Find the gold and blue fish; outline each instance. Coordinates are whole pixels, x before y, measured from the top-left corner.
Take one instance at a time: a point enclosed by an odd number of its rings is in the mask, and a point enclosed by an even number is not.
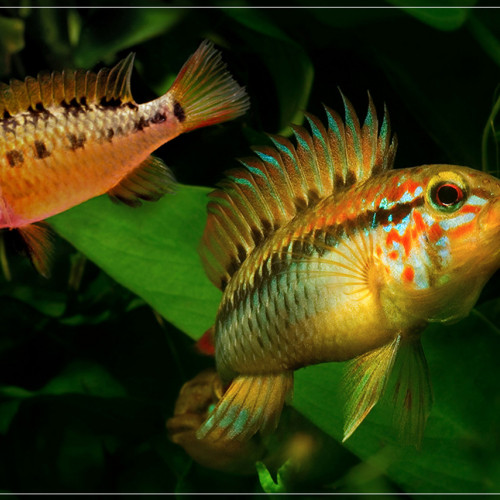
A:
[[[397,142],[392,136],[386,109],[381,126],[371,98],[363,126],[348,100],[344,98],[345,121],[334,111],[326,107],[327,126],[311,114],[305,114],[312,132],[294,125],[295,145],[285,137],[271,136],[274,146],[257,148],[255,157],[242,160],[243,168],[232,170],[211,197],[200,253],[208,277],[223,293],[213,329],[206,334],[200,345],[214,338],[216,365],[225,387],[223,397],[196,433],[199,439],[248,439],[258,431],[269,432],[276,428],[285,400],[291,399],[295,369],[318,363],[348,361],[344,384],[347,395],[344,441],[354,432],[382,395],[393,367],[395,372],[395,410],[403,440],[419,444],[433,399],[427,364],[419,336],[429,322],[453,322],[469,314],[487,280],[500,266],[500,181],[492,176],[465,166],[437,164],[393,170]]]
[[[170,89],[162,96],[148,103],[137,104],[131,94],[130,81],[134,57],[132,53],[111,69],[103,68],[97,73],[81,70],[66,70],[62,72],[41,72],[36,78],[28,77],[23,81],[11,80],[10,85],[0,84],[0,228],[17,229],[23,238],[35,267],[43,274],[47,274],[48,233],[41,221],[106,192],[113,199],[135,207],[143,200],[155,201],[172,190],[174,179],[170,169],[159,159],[149,155],[160,146],[184,132],[237,118],[247,110],[249,103],[245,90],[238,85],[226,69],[220,54],[210,42],[204,41],[182,68]]]

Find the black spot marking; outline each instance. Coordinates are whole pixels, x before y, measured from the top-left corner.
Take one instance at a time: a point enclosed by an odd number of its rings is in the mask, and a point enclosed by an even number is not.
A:
[[[106,138],[109,142],[113,142],[112,141],[114,134],[114,130],[111,128],[106,131]]]
[[[185,114],[184,110],[180,103],[176,101],[174,105],[174,109],[173,110],[175,115],[179,122],[184,122],[186,117]]]
[[[237,247],[238,255],[238,259],[242,262],[244,261],[247,255],[247,253],[243,245],[242,244],[238,244]]]
[[[271,232],[272,228],[272,226],[270,222],[266,220],[262,220],[261,222],[263,230],[264,235],[266,236]]]
[[[356,182],[356,178],[354,174],[351,170],[348,170],[346,178],[344,185],[347,186],[349,186],[355,183]]]
[[[166,121],[166,115],[159,112],[155,114],[151,120],[152,123],[156,124],[161,123]]]
[[[7,160],[10,166],[13,167],[20,166],[24,161],[24,157],[22,153],[22,152],[16,150],[12,150],[8,152],[7,151],[6,156]]]
[[[36,158],[41,159],[45,158],[51,155],[51,154],[47,149],[45,143],[41,141],[35,141],[34,145],[35,149],[35,154]]]
[[[313,189],[310,189],[307,194],[308,204],[309,206],[315,204],[320,200],[320,196],[317,190]]]
[[[86,141],[86,138],[84,134],[80,134],[77,138],[77,136],[73,134],[68,134],[67,136],[70,142],[70,148],[71,150],[75,150],[81,148],[83,148]]]
[[[239,268],[239,264],[235,258],[233,257],[227,267],[227,269],[226,269],[229,275],[232,276],[236,271]]]
[[[107,100],[106,96],[102,97],[99,103],[101,106],[106,107],[119,107],[122,103],[120,99],[114,99],[114,98]]]
[[[6,110],[5,109],[3,115],[2,119],[7,119],[11,118],[11,114]]]
[[[9,132],[15,134],[15,128],[19,126],[19,122],[14,118],[8,118],[0,122],[3,129],[4,133],[8,133]]]
[[[141,131],[145,128],[151,125],[149,123],[145,118],[141,116],[137,122],[135,122],[134,126],[134,130],[137,131]]]
[[[307,207],[307,201],[302,198],[295,198],[295,200],[294,201],[297,212],[300,212],[306,209]]]

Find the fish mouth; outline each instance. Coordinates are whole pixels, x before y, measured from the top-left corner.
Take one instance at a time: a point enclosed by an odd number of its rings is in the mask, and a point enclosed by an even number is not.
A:
[[[500,266],[500,197],[496,197],[490,201],[481,214],[478,220],[479,231],[482,249],[487,252],[498,264],[496,265]]]

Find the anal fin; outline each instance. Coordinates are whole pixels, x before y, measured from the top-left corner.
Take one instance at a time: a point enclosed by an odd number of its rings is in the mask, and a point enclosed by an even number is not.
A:
[[[22,238],[27,254],[36,270],[43,276],[47,278],[50,277],[50,255],[52,251],[52,237],[50,228],[46,223],[38,222],[16,228]]]
[[[269,433],[277,427],[285,400],[293,388],[293,371],[275,374],[253,375],[240,375],[235,378],[213,411],[197,432],[198,439],[208,439],[214,441],[220,439],[236,439],[242,441],[250,438],[259,431],[263,433]]]
[[[159,159],[150,155],[149,157],[111,189],[108,194],[113,201],[118,202],[122,202],[130,206],[136,207],[142,205],[141,200],[153,201],[157,201],[164,195],[173,191],[175,180],[171,170]]]

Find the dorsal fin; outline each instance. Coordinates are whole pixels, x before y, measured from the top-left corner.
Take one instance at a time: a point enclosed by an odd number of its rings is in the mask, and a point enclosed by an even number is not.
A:
[[[276,148],[262,147],[255,149],[256,157],[240,160],[245,168],[233,170],[210,196],[207,223],[200,248],[200,253],[207,275],[216,286],[222,289],[247,256],[261,241],[304,209],[333,194],[336,190],[366,179],[376,173],[392,168],[396,149],[396,139],[390,137],[390,126],[386,108],[380,131],[375,108],[370,96],[367,116],[362,127],[350,102],[342,95],[345,108],[345,122],[333,111],[325,106],[328,122],[328,129],[313,115],[305,114],[312,133],[307,132],[303,127],[292,126],[297,145],[282,137],[270,136]]]
[[[17,113],[30,110],[37,111],[63,105],[104,104],[117,104],[134,103],[130,89],[130,78],[133,66],[134,54],[132,53],[119,62],[111,69],[103,68],[96,74],[90,71],[80,70],[64,70],[60,72],[40,72],[36,78],[28,77],[23,81],[12,79],[9,85],[0,83],[0,118],[11,116]]]

